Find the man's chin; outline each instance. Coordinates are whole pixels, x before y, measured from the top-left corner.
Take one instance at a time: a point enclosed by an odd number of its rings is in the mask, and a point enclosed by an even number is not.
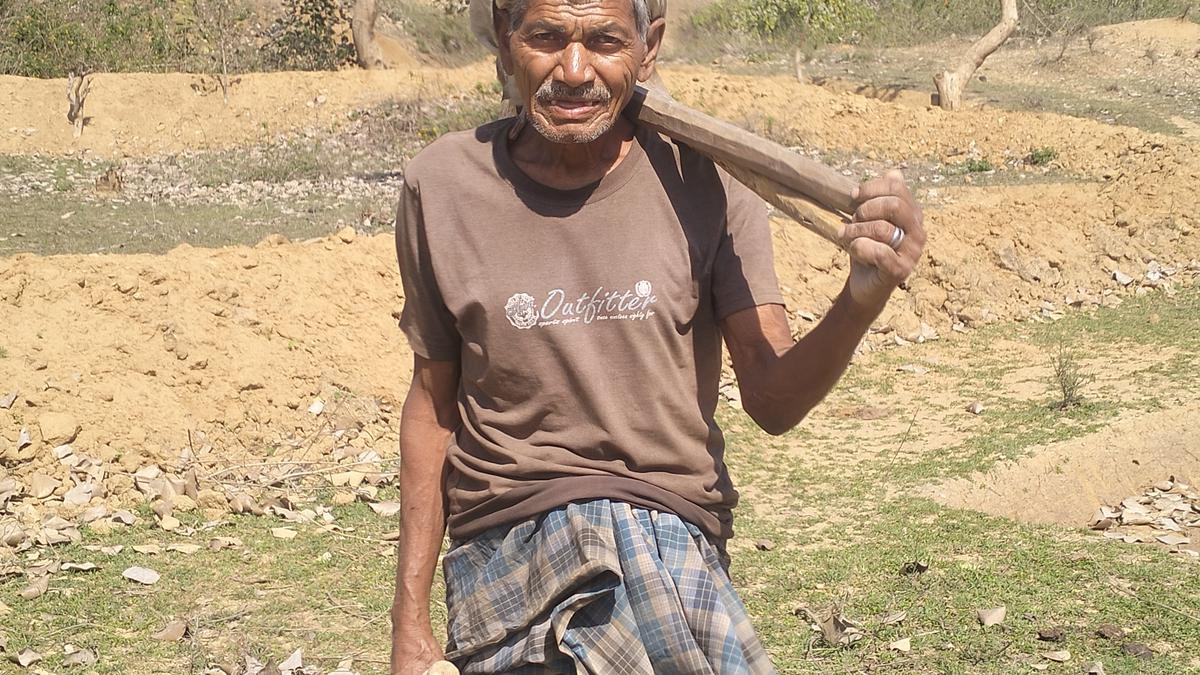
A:
[[[596,140],[612,129],[615,120],[606,109],[589,118],[581,120],[573,119],[568,120],[558,119],[541,111],[537,111],[529,116],[533,127],[544,137],[551,142],[563,144],[576,144],[589,143]]]

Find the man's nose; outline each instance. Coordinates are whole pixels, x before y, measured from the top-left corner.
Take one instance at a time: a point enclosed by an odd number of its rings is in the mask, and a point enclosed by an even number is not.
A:
[[[595,80],[595,72],[592,66],[589,52],[584,45],[577,42],[570,42],[561,53],[560,62],[560,75],[558,79],[566,85],[572,87],[581,87]]]

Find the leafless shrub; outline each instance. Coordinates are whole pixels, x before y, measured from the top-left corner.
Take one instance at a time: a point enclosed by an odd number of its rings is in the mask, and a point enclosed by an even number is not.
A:
[[[91,73],[85,69],[78,74],[74,72],[69,73],[66,91],[68,103],[67,120],[74,128],[73,134],[75,138],[80,138],[85,121],[83,114],[83,108],[87,97],[91,90]]]
[[[1082,389],[1088,384],[1094,381],[1094,377],[1084,372],[1082,367],[1076,359],[1074,352],[1061,342],[1053,359],[1053,375],[1051,385],[1057,397],[1054,407],[1059,410],[1065,410],[1078,406],[1083,400]]]
[[[1151,65],[1156,65],[1160,62],[1162,55],[1158,50],[1157,42],[1151,41],[1143,54],[1143,58],[1147,59]]]

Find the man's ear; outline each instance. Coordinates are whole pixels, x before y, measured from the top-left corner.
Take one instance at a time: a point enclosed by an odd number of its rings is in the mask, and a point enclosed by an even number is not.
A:
[[[513,73],[511,52],[509,43],[510,29],[510,15],[507,9],[499,9],[493,5],[493,25],[497,41],[499,59],[505,73],[509,74]]]
[[[661,17],[654,20],[648,27],[646,41],[646,50],[639,68],[638,77],[638,82],[646,82],[654,75],[657,56],[665,33],[666,21],[665,17]]]

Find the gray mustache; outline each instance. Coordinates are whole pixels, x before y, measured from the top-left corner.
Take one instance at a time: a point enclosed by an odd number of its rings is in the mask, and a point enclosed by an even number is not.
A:
[[[612,95],[608,87],[601,82],[596,81],[580,87],[571,87],[555,80],[547,80],[538,90],[536,95],[539,100],[546,101],[557,99],[564,99],[599,102],[605,102],[611,99]]]

